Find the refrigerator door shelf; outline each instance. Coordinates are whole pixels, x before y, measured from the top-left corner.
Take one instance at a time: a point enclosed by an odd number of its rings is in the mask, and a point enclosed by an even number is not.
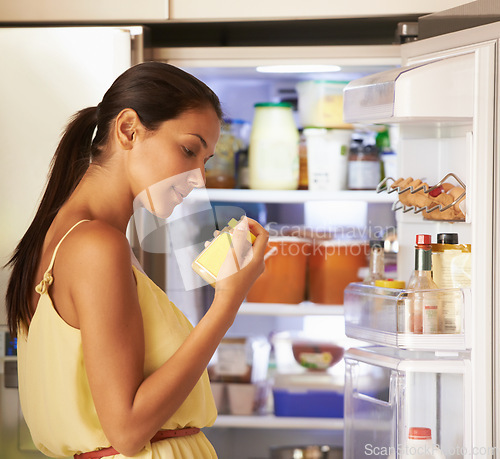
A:
[[[378,287],[351,282],[344,292],[345,331],[347,336],[371,343],[411,350],[444,351],[463,351],[471,348],[469,325],[471,321],[471,289],[461,288],[418,291],[403,290]],[[423,323],[425,333],[414,333],[413,331],[420,318]],[[415,304],[423,309],[422,317],[415,313]],[[431,302],[436,304],[436,309],[423,310]]]
[[[434,354],[426,352],[414,353],[393,349],[372,347],[374,348],[351,349],[345,353],[346,369],[344,455],[345,459],[355,459],[377,455],[392,458],[407,458],[406,451],[409,447],[408,436],[410,427],[425,427],[431,429],[433,445],[437,445],[446,458],[472,457],[464,452],[470,450],[470,433],[464,425],[471,411],[466,395],[470,389],[470,361],[459,355],[454,358],[432,360]],[[366,384],[367,380],[371,381],[370,386]]]
[[[474,52],[454,57],[416,64],[389,70],[352,81],[344,88],[344,121],[350,123],[424,123],[428,122],[451,123],[469,123],[473,116],[473,92],[475,64]]]

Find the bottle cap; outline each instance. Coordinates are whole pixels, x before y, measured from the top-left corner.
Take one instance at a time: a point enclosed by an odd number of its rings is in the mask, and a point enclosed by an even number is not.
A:
[[[405,281],[404,281],[388,279],[386,280],[376,280],[375,282],[375,286],[384,288],[403,289],[405,288]]]
[[[416,237],[416,244],[419,245],[430,245],[431,243],[431,235],[425,234],[417,234]]]
[[[409,439],[415,439],[422,440],[431,439],[431,429],[429,428],[417,427],[411,427],[409,430]]]
[[[370,248],[378,247],[379,248],[384,248],[384,241],[382,240],[370,240],[369,244],[370,246]]]
[[[439,233],[437,236],[437,243],[440,244],[458,244],[458,233]]]

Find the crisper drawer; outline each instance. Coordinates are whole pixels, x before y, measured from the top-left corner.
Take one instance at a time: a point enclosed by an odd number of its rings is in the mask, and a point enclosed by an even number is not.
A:
[[[470,425],[470,361],[466,352],[455,357],[440,358],[429,352],[411,352],[388,348],[371,347],[360,349],[351,349],[345,354],[346,370],[344,428],[344,459],[358,459],[366,457],[377,457],[395,459],[420,457],[455,458],[472,457],[469,453],[472,429]],[[422,450],[433,451],[431,456],[415,456],[418,443],[408,437],[416,428],[425,429],[433,436]],[[370,393],[365,383],[368,374],[378,390],[375,396]]]
[[[345,331],[347,336],[372,343],[412,350],[447,350],[458,351],[470,349],[470,332],[468,328],[471,321],[471,290],[458,288],[448,289],[413,291],[379,287],[357,283],[350,283],[344,292]]]

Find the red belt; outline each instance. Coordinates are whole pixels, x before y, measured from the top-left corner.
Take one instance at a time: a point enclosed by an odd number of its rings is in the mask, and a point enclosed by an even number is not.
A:
[[[150,443],[157,442],[164,439],[178,437],[187,436],[196,434],[200,432],[200,428],[192,427],[188,428],[173,430],[162,430],[158,431],[150,441]],[[109,456],[120,454],[117,450],[112,447],[108,447],[100,450],[82,453],[74,455],[74,459],[98,459]]]

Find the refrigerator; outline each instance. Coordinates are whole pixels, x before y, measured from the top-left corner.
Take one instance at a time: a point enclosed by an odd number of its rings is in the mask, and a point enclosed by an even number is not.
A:
[[[2,139],[0,177],[2,195],[0,227],[0,265],[4,265],[32,220],[45,183],[50,163],[63,128],[73,114],[84,107],[97,105],[107,89],[117,76],[133,64],[143,59],[143,27],[88,27],[0,28],[1,71],[0,76],[0,135]],[[7,459],[45,458],[34,446],[20,409],[17,386],[16,342],[10,337],[6,324],[5,295],[10,271],[2,267],[0,276],[0,457]]]
[[[306,79],[352,80],[344,94],[344,114],[347,121],[366,126],[383,124],[391,126],[400,176],[420,177],[432,185],[452,171],[467,188],[465,221],[424,220],[421,213],[399,207],[397,193],[343,190],[334,192],[238,190],[195,190],[177,211],[178,223],[210,207],[235,207],[260,221],[312,226],[357,225],[370,229],[397,225],[399,248],[397,277],[407,281],[413,268],[414,237],[419,233],[458,232],[460,241],[472,245],[472,287],[460,290],[463,333],[427,340],[397,335],[395,312],[398,296],[355,287],[345,306],[283,305],[244,304],[228,336],[268,335],[283,330],[299,330],[339,337],[351,348],[346,355],[345,419],[262,416],[219,415],[214,427],[205,431],[222,459],[268,459],[271,446],[317,444],[344,445],[344,458],[372,456],[390,457],[410,422],[425,423],[433,431],[433,439],[451,457],[493,457],[499,429],[494,422],[497,411],[498,368],[495,350],[500,323],[496,313],[498,270],[496,262],[497,200],[499,196],[496,155],[496,135],[498,123],[497,82],[499,24],[494,24],[402,45],[208,48],[152,48],[150,59],[175,64],[207,82],[221,98],[226,115],[251,123],[254,102],[292,100],[297,82]],[[6,167],[0,170],[3,190],[2,256],[5,260],[31,219],[58,136],[68,117],[82,106],[95,105],[115,76],[134,62],[135,52],[130,53],[130,45],[142,41],[137,29],[113,28],[114,40],[108,49],[99,40],[89,53],[70,46],[68,39],[29,38],[32,33],[46,33],[48,29],[0,29],[8,44],[30,42],[10,54],[13,76],[0,85],[2,93],[0,113],[3,138],[9,140],[1,150]],[[149,256],[153,259],[147,272],[165,286],[171,300],[196,324],[214,293],[211,286],[187,289],[165,233],[160,232],[161,250],[153,237],[149,252],[143,240],[154,232],[139,217],[129,236],[143,264]],[[34,453],[27,445],[15,389],[4,387],[14,364],[1,362],[1,448],[10,448],[8,458],[33,457]],[[341,72],[317,74],[260,74],[255,67],[267,64],[319,64],[340,64]],[[378,391],[361,390],[357,376],[373,372]],[[5,361],[16,361],[4,326],[0,356]],[[81,56],[83,63],[75,77],[60,79],[64,62],[74,68]],[[359,325],[359,315],[382,318],[377,329]],[[28,136],[13,119],[14,108],[18,119],[41,131]],[[90,31],[83,48],[88,49],[98,28],[77,28],[78,35]],[[35,43],[49,45],[20,59],[19,55]],[[191,226],[185,232],[199,244],[212,236],[193,234]],[[18,148],[20,141],[26,154],[19,158],[7,153]],[[65,92],[60,89],[72,79],[82,82]],[[105,53],[99,71],[92,69],[100,52]],[[25,109],[41,94],[38,111]],[[91,77],[95,93],[83,96]],[[1,287],[4,291],[8,273],[2,270]],[[110,52],[118,43],[125,45],[121,52]],[[4,100],[9,101],[13,109],[4,110]],[[47,109],[52,116],[40,116]],[[63,49],[51,55],[58,45]],[[43,82],[44,92],[37,90]]]
[[[500,24],[495,23],[401,45],[402,67],[349,82],[344,92],[344,116],[348,122],[392,125],[398,130],[398,174],[393,179],[413,177],[428,183],[427,191],[443,181],[456,185],[461,182],[466,191],[464,214],[453,221],[447,220],[445,205],[432,210],[424,204],[407,204],[403,193],[419,193],[417,188],[391,187],[392,180],[378,186],[381,193],[393,192],[397,199],[396,210],[399,248],[397,278],[408,282],[414,268],[415,234],[430,234],[435,243],[437,233],[458,233],[459,242],[471,245],[471,270],[470,285],[440,292],[443,296],[454,295],[454,304],[459,312],[458,326],[454,332],[412,333],[399,318],[407,292],[352,283],[345,291],[345,323],[347,335],[371,344],[366,348],[354,347],[346,353],[344,457],[350,459],[373,456],[397,458],[420,457],[473,458],[498,457],[499,415],[498,393],[499,379],[498,340],[499,336],[498,293],[499,270],[498,223],[499,173],[498,150],[499,91],[498,80]],[[422,457],[408,451],[411,427],[431,428],[433,450]],[[357,379],[363,371],[377,371],[387,390],[379,392],[360,387]]]

